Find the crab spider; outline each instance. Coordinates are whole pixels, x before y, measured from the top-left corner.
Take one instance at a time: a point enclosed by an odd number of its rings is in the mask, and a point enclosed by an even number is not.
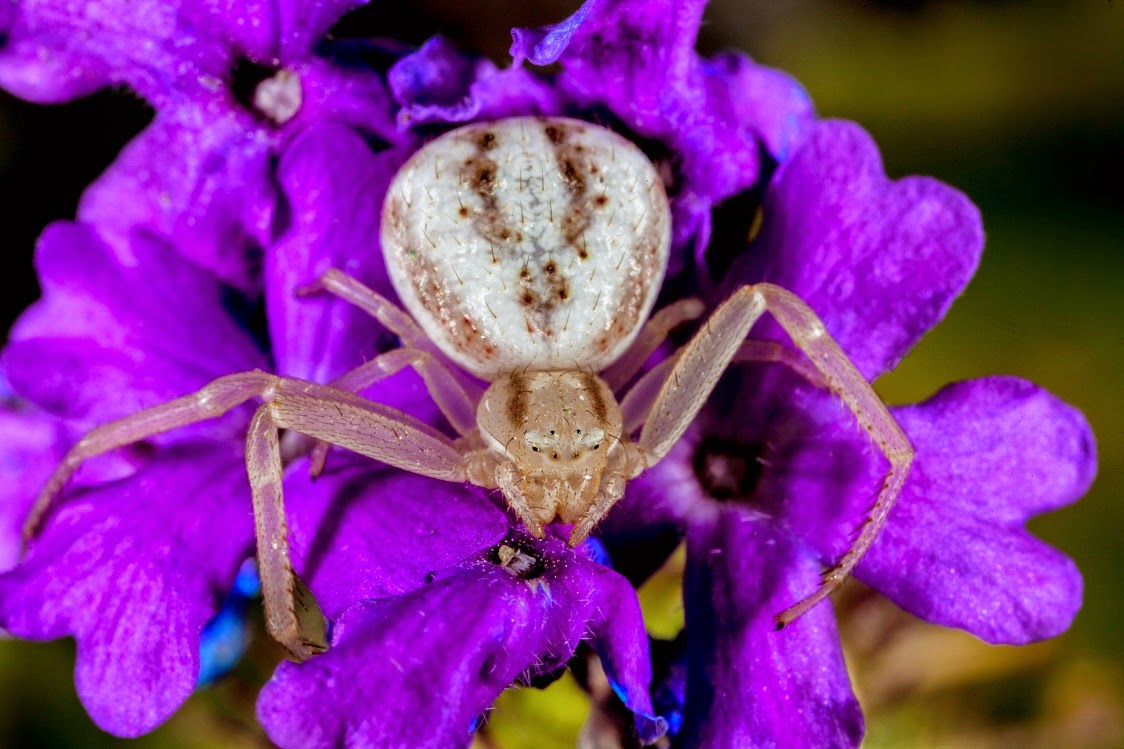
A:
[[[553,118],[517,118],[469,126],[447,133],[418,151],[389,185],[380,237],[391,280],[407,311],[334,268],[304,291],[325,290],[367,311],[401,339],[403,347],[383,354],[327,385],[257,371],[227,375],[189,395],[94,428],[70,449],[36,500],[23,531],[28,542],[73,471],[87,459],[171,429],[218,416],[251,399],[263,400],[250,423],[246,449],[266,618],[270,633],[300,660],[324,649],[324,642],[300,620],[303,589],[291,565],[282,495],[283,462],[277,433],[284,428],[321,441],[313,451],[312,471],[321,469],[327,444],[339,446],[416,474],[500,490],[514,514],[538,538],[554,520],[573,524],[569,544],[581,543],[624,493],[628,481],[663,460],[693,420],[729,364],[741,361],[779,361],[839,396],[890,463],[888,473],[858,538],[815,591],[776,616],[780,627],[795,619],[838,588],[876,538],[908,474],[914,451],[899,426],[811,309],[794,294],[766,282],[742,287],[719,305],[689,342],[670,358],[636,377],[672,328],[703,315],[700,300],[680,300],[649,318],[668,260],[670,218],[667,198],[655,168],[634,144],[605,129],[581,121]],[[458,438],[451,437],[406,414],[354,394],[407,366],[416,369]],[[764,312],[771,313],[803,354],[776,344],[745,340],[751,328]]]

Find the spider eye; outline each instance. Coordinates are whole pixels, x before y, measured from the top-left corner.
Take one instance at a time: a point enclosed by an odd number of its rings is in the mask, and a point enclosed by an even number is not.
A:
[[[603,441],[606,437],[604,430],[600,428],[595,427],[584,431],[580,429],[575,429],[575,441],[578,447],[586,449],[593,449]]]
[[[539,448],[537,446],[533,446],[532,449],[534,452],[538,452],[539,450]]]

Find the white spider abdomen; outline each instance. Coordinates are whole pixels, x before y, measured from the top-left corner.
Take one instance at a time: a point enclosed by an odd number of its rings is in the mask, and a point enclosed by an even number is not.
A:
[[[391,182],[384,207],[381,240],[390,276],[403,303],[431,339],[462,367],[485,379],[527,367],[539,370],[585,368],[600,371],[616,360],[635,337],[654,304],[668,259],[670,220],[667,198],[655,167],[634,144],[606,129],[578,120],[530,117],[475,124],[444,134],[417,152]]]

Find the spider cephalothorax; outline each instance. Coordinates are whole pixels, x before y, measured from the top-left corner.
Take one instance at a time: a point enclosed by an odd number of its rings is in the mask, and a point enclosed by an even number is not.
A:
[[[583,522],[595,506],[611,456],[618,465],[617,455],[621,452],[622,417],[620,407],[605,381],[588,371],[558,370],[518,372],[496,379],[482,397],[478,411],[478,427],[491,452],[511,459],[496,480],[512,507],[535,535],[543,536],[542,526],[557,518],[563,522],[576,524],[570,543],[578,543],[588,531]]]
[[[606,129],[573,119],[515,118],[468,126],[445,134],[418,151],[389,186],[383,214],[382,245],[391,278],[408,313],[339,270],[331,270],[307,290],[324,289],[368,311],[401,339],[403,347],[381,355],[326,385],[256,371],[226,375],[195,393],[95,428],[71,449],[41,493],[24,529],[30,540],[52,500],[83,460],[161,432],[217,416],[254,397],[264,400],[248,428],[246,456],[256,522],[259,566],[269,631],[298,658],[307,658],[325,647],[299,620],[295,600],[302,590],[291,565],[282,497],[282,461],[277,432],[285,428],[323,441],[313,452],[313,472],[322,468],[326,444],[340,446],[417,474],[501,490],[512,510],[536,537],[555,519],[572,524],[571,545],[583,541],[624,492],[628,481],[665,457],[700,410],[727,366],[736,361],[779,361],[839,395],[890,462],[890,470],[859,537],[818,590],[778,615],[779,625],[791,621],[838,587],[878,534],[909,470],[913,449],[887,410],[808,306],[786,290],[764,283],[740,288],[719,306],[682,350],[637,377],[647,359],[675,326],[702,315],[703,303],[688,298],[649,316],[667,264],[671,212],[657,171],[635,145]],[[409,365],[416,369],[458,438],[451,437],[411,416],[354,394]],[[769,310],[804,355],[773,343],[745,340],[750,328]],[[483,392],[474,377],[491,383]]]

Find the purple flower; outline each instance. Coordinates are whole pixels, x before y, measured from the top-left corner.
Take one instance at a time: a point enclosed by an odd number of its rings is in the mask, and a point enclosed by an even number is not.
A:
[[[387,182],[418,141],[388,132],[389,147],[374,154],[362,136],[379,130],[395,107],[400,121],[445,121],[560,108],[549,87],[522,70],[499,71],[437,40],[398,61],[385,88],[377,76],[348,72],[372,100],[388,89],[395,98],[367,108],[378,116],[340,117],[338,109],[310,109],[307,76],[301,78],[303,107],[285,122],[267,122],[234,99],[223,78],[199,89],[190,75],[150,90],[136,83],[158,109],[157,120],[85,195],[77,224],[58,224],[43,234],[37,258],[45,296],[15,326],[3,361],[18,393],[81,430],[199,388],[222,373],[261,368],[324,382],[395,344],[391,336],[358,310],[329,298],[297,299],[293,291],[335,265],[386,294],[392,294],[377,249],[379,210]],[[149,730],[177,708],[199,678],[199,639],[253,542],[240,451],[249,411],[244,407],[222,419],[156,437],[152,447],[127,451],[130,475],[71,495],[52,516],[21,567],[0,579],[0,618],[15,634],[32,639],[72,635],[79,641],[78,693],[97,723],[113,733],[130,736]],[[418,590],[433,574],[494,552],[508,534],[508,518],[481,494],[373,468],[351,469],[333,458],[333,471],[312,486],[294,464],[286,492],[292,540],[302,574],[331,621],[369,600],[387,601]],[[510,632],[481,646],[501,646],[508,657],[496,674],[481,674],[473,690],[446,695],[454,709],[475,718],[513,678],[540,678],[543,663],[564,664],[579,641],[592,636],[646,740],[663,730],[649,709],[646,640],[633,596],[613,572],[566,559],[554,541],[540,552],[556,560],[547,581],[534,592],[506,613]],[[377,399],[431,421],[439,418],[414,376],[407,374],[379,386]],[[135,19],[126,30],[100,29],[100,47],[73,52],[94,59],[132,48]],[[131,57],[112,59],[113,82],[142,80],[146,66]],[[349,638],[382,637],[359,617],[332,639],[345,657]],[[342,703],[333,718],[342,726],[366,723],[366,705]],[[494,576],[482,575],[458,577],[460,596],[483,595]],[[431,737],[438,744],[467,741],[471,721],[462,721]],[[441,660],[437,650],[420,676],[438,683],[457,662]],[[292,732],[263,702],[263,719],[282,744]],[[244,253],[259,241],[264,249],[263,273],[255,277]],[[468,70],[450,90],[447,77],[426,71],[434,65]],[[265,330],[254,321],[252,292],[264,289]],[[597,601],[631,615],[607,625]],[[402,720],[412,714],[410,704],[424,695],[403,693]],[[229,212],[260,204],[249,219]],[[410,728],[387,722],[384,736]],[[82,35],[65,27],[53,40]],[[213,73],[232,58],[216,55]],[[170,169],[153,170],[157,153]],[[102,616],[111,599],[119,615]],[[287,222],[274,221],[279,200]],[[304,69],[329,67],[315,58]]]
[[[481,713],[507,684],[552,675],[565,667],[580,640],[591,637],[613,687],[637,717],[637,733],[646,744],[662,735],[667,725],[652,715],[647,689],[650,676],[640,608],[629,582],[603,565],[573,553],[560,539],[536,542],[518,531],[488,552],[448,570],[427,587],[398,596],[367,599],[345,610],[336,623],[331,651],[304,665],[283,664],[259,698],[258,713],[272,740],[284,747],[335,746],[379,746],[442,747],[464,743],[479,724]]]
[[[236,435],[248,417],[243,414],[176,435],[147,456],[134,453],[135,473],[74,492],[58,508],[20,565],[0,578],[0,614],[5,628],[18,636],[42,640],[71,634],[78,641],[77,688],[90,714],[104,728],[126,736],[144,732],[166,718],[193,690],[198,666],[198,635],[248,550],[252,529],[240,486],[244,473]],[[264,365],[265,360],[250,337],[223,311],[220,286],[213,278],[163,250],[159,243],[137,239],[131,268],[119,266],[107,245],[89,227],[58,223],[41,238],[36,260],[45,294],[15,326],[3,363],[18,393],[78,425],[103,421],[196,387],[224,371]]]
[[[632,484],[627,510],[610,520],[610,551],[615,533],[634,534],[640,517],[653,529],[672,526],[685,532],[688,553],[685,586],[686,635],[664,694],[679,695],[656,707],[669,716],[678,746],[856,746],[863,735],[862,715],[848,683],[831,608],[823,603],[780,632],[773,616],[818,588],[820,571],[845,554],[868,512],[888,464],[837,399],[777,365],[755,365],[729,377],[672,456]],[[1096,468],[1092,433],[1081,414],[1032,384],[1012,378],[994,377],[949,386],[923,404],[891,409],[917,451],[911,474],[883,532],[855,570],[856,577],[923,619],[965,629],[991,643],[1021,644],[1057,635],[1068,627],[1081,604],[1082,578],[1071,560],[1026,533],[1027,518],[1071,503],[1087,490]],[[807,301],[869,380],[890,369],[943,314],[976,269],[983,236],[977,211],[965,197],[930,178],[885,179],[874,143],[853,124],[827,121],[816,125],[803,145],[778,171],[765,199],[760,235],[725,277],[726,289],[763,280],[783,284]],[[761,325],[753,337],[785,338],[775,326]]]
[[[100,0],[52,0],[12,3],[0,20],[6,41],[0,51],[0,86],[33,101],[60,102],[109,85],[128,85],[156,108],[156,118],[83,195],[77,219],[96,224],[112,246],[127,245],[130,233],[138,226],[165,239],[170,246],[239,288],[254,291],[260,283],[259,254],[276,234],[278,196],[270,160],[309,123],[339,122],[373,138],[393,142],[398,138],[382,76],[360,67],[331,64],[333,55],[345,53],[327,44],[321,51],[323,35],[342,13],[362,2],[326,0],[274,4]]]
[[[0,86],[34,101],[62,101],[109,85],[128,84],[156,108],[155,120],[83,195],[77,219],[96,224],[113,245],[124,243],[135,226],[161,235],[169,245],[233,285],[252,292],[260,281],[259,257],[285,219],[270,163],[307,128],[334,122],[398,151],[402,161],[421,144],[416,128],[525,114],[568,114],[604,120],[635,133],[663,166],[674,215],[673,271],[682,268],[686,255],[703,253],[709,243],[711,206],[758,181],[762,150],[782,162],[814,117],[809,99],[794,79],[732,52],[707,60],[692,50],[704,3],[590,2],[553,30],[514,29],[513,58],[541,64],[560,61],[563,71],[552,81],[517,67],[502,70],[438,37],[398,60],[384,77],[362,65],[363,53],[400,49],[401,44],[324,41],[323,34],[357,0],[280,3],[269,11],[254,3],[233,4],[52,0],[15,3],[0,20],[7,41],[0,51]]]
[[[35,639],[73,636],[78,642],[77,686],[88,711],[100,726],[119,735],[137,735],[159,724],[189,696],[199,676],[200,634],[254,543],[241,443],[250,412],[244,407],[222,419],[166,434],[136,459],[135,473],[74,492],[58,507],[20,565],[0,578],[0,624],[18,636]],[[46,231],[36,256],[46,295],[17,324],[4,363],[25,393],[75,421],[103,421],[175,392],[191,391],[221,373],[267,365],[215,279],[147,239],[135,239],[132,267],[122,267],[94,231],[79,224],[58,224]],[[294,464],[286,487],[293,545],[303,574],[330,620],[356,622],[335,632],[340,652],[322,665],[346,660],[348,636],[372,637],[346,610],[374,601],[394,609],[399,596],[435,600],[431,621],[446,620],[447,636],[471,644],[457,625],[461,612],[426,584],[471,559],[472,574],[457,579],[458,601],[486,597],[496,578],[484,563],[510,532],[505,515],[485,494],[340,457],[316,484],[310,482],[305,461]],[[485,636],[483,646],[502,646],[507,658],[501,671],[462,675],[461,685],[471,692],[399,693],[403,722],[416,711],[415,701],[478,716],[512,679],[548,664],[563,665],[581,640],[590,638],[619,678],[650,738],[661,730],[647,699],[647,643],[634,593],[624,579],[607,568],[581,560],[559,542],[520,542],[525,556],[541,554],[543,578],[522,603],[505,593],[494,600],[492,609],[511,633]],[[312,329],[339,330],[341,341],[375,339],[373,320],[356,317],[351,325],[332,319],[330,306],[286,296],[284,303],[301,307]],[[406,375],[380,389],[379,396],[435,421],[434,409],[417,396],[418,379]],[[434,638],[430,660],[419,664],[414,677],[437,682],[459,665]],[[288,348],[288,367],[317,372],[316,349]],[[436,746],[469,740],[470,720],[432,734]],[[391,641],[403,660],[420,651],[416,641]],[[338,722],[361,721],[357,705],[341,705]],[[382,722],[386,736],[410,730],[409,723]],[[630,615],[605,624],[603,610],[631,611]],[[306,745],[303,740],[285,739],[283,727],[277,741],[286,745]],[[71,272],[75,268],[101,268],[100,274]]]
[[[390,178],[427,137],[459,123],[525,114],[575,115],[620,129],[644,147],[663,175],[673,210],[672,288],[715,286],[708,277],[714,205],[752,188],[766,192],[761,233],[726,278],[724,288],[765,279],[784,285],[808,301],[869,379],[886,370],[944,313],[975,267],[982,238],[976,211],[964,197],[929,179],[887,183],[872,144],[853,126],[816,122],[806,95],[791,78],[732,53],[705,60],[693,50],[704,3],[592,0],[553,28],[513,31],[515,67],[502,69],[439,38],[401,54],[385,73],[368,68],[363,52],[399,53],[400,44],[322,39],[351,1],[273,4],[48,0],[0,10],[0,86],[37,101],[60,101],[108,85],[129,85],[154,106],[155,120],[84,194],[76,222],[51,225],[40,239],[36,260],[44,295],[15,325],[1,361],[14,393],[40,411],[12,412],[12,429],[34,429],[1,455],[34,467],[7,489],[8,539],[53,460],[84,429],[196,390],[217,376],[256,368],[325,383],[399,342],[358,309],[331,297],[298,297],[296,290],[335,266],[393,299],[378,243],[381,204]],[[286,466],[286,506],[296,566],[331,624],[331,650],[305,664],[282,664],[260,698],[258,713],[270,737],[282,746],[465,746],[488,706],[507,684],[549,682],[588,640],[643,741],[656,740],[668,726],[652,709],[647,641],[635,596],[623,575],[600,562],[596,542],[572,550],[556,538],[529,540],[485,492],[418,477],[337,453],[316,483],[299,456]],[[674,454],[635,484],[605,525],[616,567],[636,578],[663,557],[655,548],[629,559],[624,542],[665,530],[664,541],[686,534],[689,555],[684,683],[661,685],[680,746],[761,745],[795,736],[808,745],[854,745],[863,730],[826,605],[776,635],[771,615],[815,589],[817,570],[843,553],[884,466],[831,397],[767,366],[731,376]],[[0,576],[0,626],[26,639],[76,638],[78,694],[99,726],[126,737],[149,731],[179,707],[200,678],[200,642],[254,543],[242,450],[250,406],[94,461],[77,477],[21,563]],[[857,575],[916,613],[1006,643],[1048,636],[1066,627],[1079,601],[1080,579],[1068,560],[1028,537],[1020,526],[1029,515],[1075,500],[1092,476],[1092,442],[1081,417],[1027,383],[994,379],[954,386],[927,404],[895,411],[919,452],[907,491]],[[437,426],[445,426],[418,376],[408,371],[377,384],[366,395]],[[557,74],[540,75],[521,62],[560,65]],[[1028,474],[1048,463],[1055,471],[1030,483]]]
[[[563,67],[556,84],[574,107],[595,112],[607,111],[640,138],[655,140],[668,156],[666,181],[673,211],[673,248],[682,247],[701,255],[710,243],[712,206],[756,184],[761,176],[763,152],[783,163],[814,120],[812,104],[800,85],[786,74],[754,64],[743,53],[726,53],[707,60],[693,50],[706,0],[587,0],[577,12],[561,23],[541,29],[514,29],[511,53],[517,64],[525,59],[539,66],[557,62]]]

